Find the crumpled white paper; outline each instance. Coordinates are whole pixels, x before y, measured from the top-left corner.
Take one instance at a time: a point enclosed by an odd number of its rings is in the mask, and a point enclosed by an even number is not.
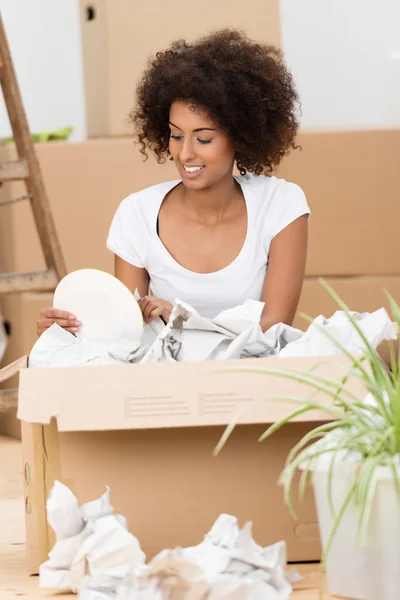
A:
[[[137,539],[123,527],[115,516],[111,515],[96,520],[93,524],[91,535],[84,540],[73,560],[72,573],[81,573],[83,565],[87,565],[88,574],[83,585],[88,589],[95,589],[100,580],[102,588],[112,592],[123,579],[129,574],[133,567],[144,563],[146,558]],[[77,585],[81,584],[81,580],[72,582]]]
[[[111,576],[118,577],[121,581],[133,565],[144,563],[145,557],[136,538],[127,531],[127,524],[124,517],[113,514],[113,508],[110,502],[110,490],[106,487],[106,492],[98,499],[79,506],[77,498],[68,487],[56,480],[46,504],[48,521],[56,535],[56,543],[49,554],[49,559],[40,566],[40,587],[45,588],[76,591],[87,576],[88,566],[95,577],[104,570]],[[128,566],[124,572],[124,564]]]
[[[77,592],[82,600],[287,600],[291,593],[290,576],[285,573],[286,557],[285,542],[280,542],[266,548],[257,545],[252,536],[250,522],[240,529],[236,518],[230,515],[220,515],[203,541],[197,546],[163,551],[147,564],[138,540],[125,528],[126,520],[113,514],[109,489],[98,499],[83,505],[79,509],[77,498],[68,488],[56,481],[47,503],[48,519],[56,534],[57,541],[49,556],[49,560],[40,567],[40,587]]]
[[[117,341],[108,345],[108,349],[103,345],[92,344],[83,342],[72,334],[66,331],[56,324],[54,324],[42,334],[34,345],[29,357],[29,364],[30,368],[42,368],[54,366],[102,365],[117,364],[127,360],[133,348],[126,349],[126,340],[123,340],[119,345]]]
[[[201,600],[209,598],[210,586],[205,580],[200,567],[181,558],[178,550],[164,550],[147,565],[134,569],[122,584],[116,590],[115,599],[120,600]],[[90,597],[85,600],[94,600]]]
[[[340,349],[329,336],[333,337],[337,341],[350,353],[356,354],[363,350],[363,341],[344,311],[337,311],[329,320],[321,315],[315,319],[306,332],[298,339],[287,345],[279,354],[279,358],[309,356],[334,355],[340,353]],[[377,348],[384,340],[396,340],[398,334],[396,324],[391,321],[387,312],[383,307],[372,313],[350,313],[373,348]]]
[[[183,557],[200,565],[213,590],[217,583],[220,594],[224,588],[232,587],[233,580],[239,590],[243,585],[247,595],[237,596],[245,598],[264,598],[276,600],[283,600],[289,597],[292,590],[284,571],[286,564],[286,547],[284,542],[279,542],[266,548],[259,546],[252,537],[252,523],[246,523],[244,527],[240,530],[236,518],[230,515],[221,515],[217,520],[201,544],[195,547],[182,550]]]
[[[302,332],[282,324],[276,325],[264,334],[259,324],[264,304],[253,300],[248,300],[242,305],[222,312],[213,320],[202,317],[189,305],[181,301],[177,301],[168,323],[156,338],[141,362],[188,361],[223,360],[250,357],[263,357],[275,355],[291,341],[297,340],[302,336]]]
[[[276,325],[264,334],[261,329],[259,323],[264,303],[249,300],[237,307],[223,312],[213,320],[201,317],[192,307],[178,299],[168,324],[164,325],[161,320],[157,319],[149,325],[145,326],[139,347],[129,348],[126,340],[110,342],[108,349],[103,345],[84,343],[78,338],[54,324],[44,332],[32,349],[29,360],[30,368],[83,365],[104,365],[125,362],[139,363],[146,362],[221,360],[238,358],[274,356],[290,342],[298,339],[302,336],[302,332],[282,324]]]
[[[201,317],[190,305],[177,300],[167,326],[159,318],[144,327],[139,347],[135,341],[133,348],[129,344],[129,340],[110,340],[109,345],[84,342],[55,324],[42,334],[31,351],[29,362],[31,368],[58,366],[85,365],[103,365],[126,362],[134,363],[218,360],[276,356],[280,358],[331,355],[342,353],[339,346],[327,336],[326,332],[350,352],[359,352],[362,348],[362,340],[344,312],[338,311],[328,320],[322,315],[316,318],[305,333],[281,323],[275,325],[263,334],[259,323],[264,303],[248,300],[242,305],[222,312],[213,320]],[[385,309],[381,308],[373,313],[351,313],[373,347],[377,347],[383,340],[396,339],[397,331]]]
[[[285,543],[280,542],[264,549],[253,541],[250,522],[240,529],[236,517],[222,514],[217,520],[200,545],[191,548],[170,550],[165,550],[158,555],[146,566],[132,571],[130,576],[118,590],[116,596],[117,600],[157,599],[198,600],[204,599],[221,600],[287,600],[290,596],[292,588],[285,573],[286,558]],[[94,598],[85,597],[85,600],[94,600]]]
[[[76,497],[69,488],[56,480],[46,502],[47,515],[48,523],[52,528],[56,535],[56,540],[58,541],[75,536],[81,532],[85,526],[85,522]]]

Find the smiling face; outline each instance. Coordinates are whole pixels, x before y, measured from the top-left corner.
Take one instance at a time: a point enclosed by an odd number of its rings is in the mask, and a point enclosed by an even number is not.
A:
[[[228,135],[212,121],[205,110],[194,106],[190,103],[176,101],[171,105],[170,114],[170,128],[171,132],[169,146],[169,150],[184,184],[188,188],[198,190],[207,189],[232,176],[235,154],[235,149]]]

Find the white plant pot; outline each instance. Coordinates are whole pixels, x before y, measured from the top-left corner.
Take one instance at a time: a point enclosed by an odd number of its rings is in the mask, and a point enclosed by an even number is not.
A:
[[[328,588],[331,594],[354,600],[400,600],[400,505],[393,482],[392,475],[389,469],[380,466],[375,473],[372,497],[364,535],[361,541],[358,536],[358,512],[352,501],[344,514],[333,541],[326,564]],[[328,499],[328,475],[326,471],[320,470],[313,474],[314,490],[322,544],[326,545],[334,520]],[[332,500],[336,515],[354,481],[354,467],[350,468],[336,468],[332,481]]]

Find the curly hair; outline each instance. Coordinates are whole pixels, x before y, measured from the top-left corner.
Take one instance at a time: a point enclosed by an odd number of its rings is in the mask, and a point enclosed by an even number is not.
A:
[[[291,76],[284,63],[280,51],[273,46],[254,42],[238,30],[223,29],[212,33],[192,44],[182,40],[174,42],[170,48],[151,57],[137,88],[137,105],[130,115],[130,120],[135,126],[141,153],[147,158],[147,149],[155,154],[159,163],[163,163],[169,156],[169,112],[173,101],[187,101],[205,109],[212,120],[230,136],[236,150],[235,162],[240,173],[270,174],[284,156],[297,147],[295,142],[298,126],[299,99]]]

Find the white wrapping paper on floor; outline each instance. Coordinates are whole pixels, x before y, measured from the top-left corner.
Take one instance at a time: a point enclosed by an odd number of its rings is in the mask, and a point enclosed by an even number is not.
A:
[[[113,515],[113,508],[110,502],[110,488],[99,498],[83,505],[79,508],[78,500],[68,487],[56,480],[46,504],[48,521],[55,533],[57,542],[49,554],[49,558],[40,568],[40,586],[45,588],[77,591],[85,577],[89,564],[94,575],[105,570],[111,575],[122,579],[133,565],[144,563],[145,557],[136,538],[127,531],[126,520],[119,515]],[[128,565],[124,571],[124,564]]]
[[[55,529],[57,541],[49,556],[49,560],[40,567],[40,587],[77,592],[82,600],[215,600],[288,600],[292,588],[285,573],[286,555],[284,541],[263,549],[253,540],[250,522],[240,529],[236,517],[222,514],[199,545],[184,549],[164,550],[147,565],[138,540],[124,526],[124,520],[112,514],[108,488],[101,497],[80,507],[74,494],[60,482],[56,482],[47,503],[49,524]]]
[[[80,512],[83,518],[86,522],[90,522],[95,521],[100,518],[112,515],[114,510],[111,504],[110,499],[110,488],[106,485],[106,490],[103,495],[99,497],[99,498],[84,504],[80,507]]]
[[[84,540],[73,560],[72,573],[80,573],[83,566],[87,566],[89,574],[86,578],[85,586],[90,589],[95,588],[97,582],[101,581],[103,590],[113,591],[117,586],[131,571],[134,566],[144,564],[146,557],[140,547],[138,540],[124,528],[115,516],[111,515],[94,521],[91,535]],[[82,582],[81,578],[78,582],[73,580],[74,584],[78,585]]]
[[[56,535],[56,540],[59,541],[77,535],[83,530],[85,523],[76,497],[69,488],[58,481],[55,481],[46,504],[48,524],[49,523]]]
[[[256,544],[251,535],[251,524],[246,524],[243,529],[239,529],[236,517],[228,515],[221,515],[200,545],[190,548],[163,551],[145,567],[133,571],[128,579],[117,591],[116,600],[158,599],[197,600],[205,599],[220,600],[287,600],[290,596],[292,588],[285,574],[286,555],[284,541],[265,548]],[[89,598],[85,595],[85,600],[94,600],[95,596]]]
[[[216,599],[218,596],[214,587],[218,588],[220,594],[224,590],[238,589],[237,595],[242,587],[246,592],[241,595],[231,596],[237,598],[266,598],[272,600],[286,600],[290,595],[292,589],[285,575],[286,557],[286,547],[284,542],[279,542],[266,548],[259,546],[252,537],[252,524],[248,523],[239,530],[237,519],[229,515],[221,515],[200,545],[182,551],[183,557],[200,566],[205,574],[206,579],[210,584]]]

